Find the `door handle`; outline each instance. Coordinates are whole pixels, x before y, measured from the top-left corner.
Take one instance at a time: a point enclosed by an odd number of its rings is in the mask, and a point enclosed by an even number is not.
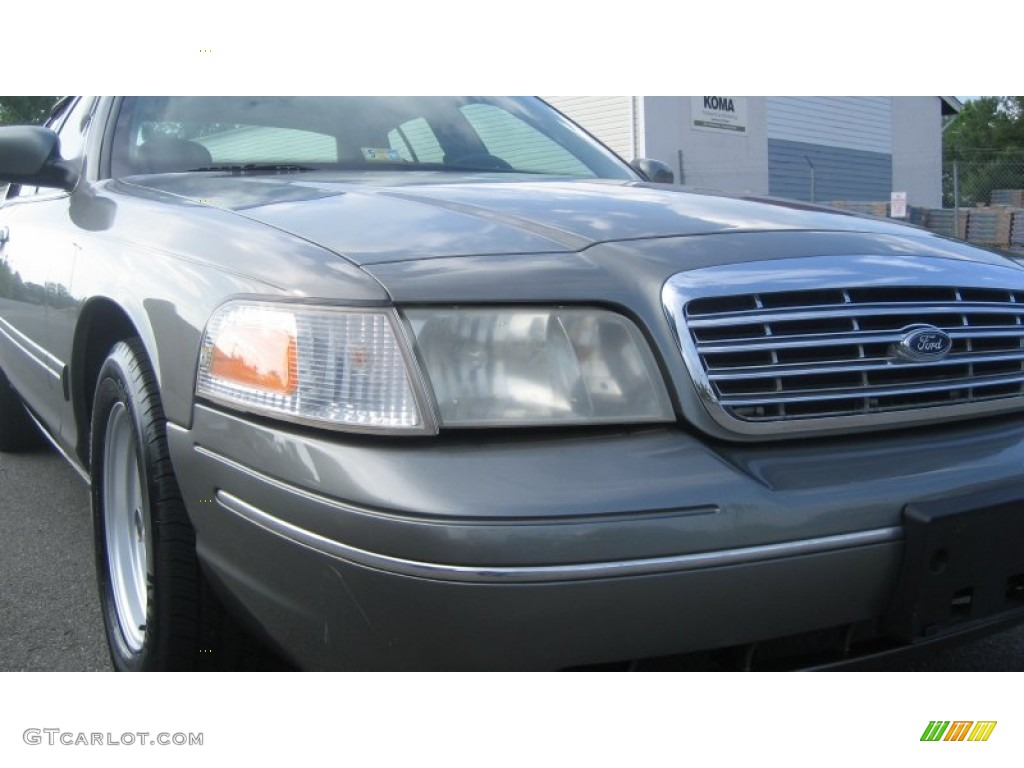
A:
[[[9,228],[5,225],[0,227],[0,245],[6,244],[9,240]]]

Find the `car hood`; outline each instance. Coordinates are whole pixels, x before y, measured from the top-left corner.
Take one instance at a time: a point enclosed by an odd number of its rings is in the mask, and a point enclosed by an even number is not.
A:
[[[527,175],[489,174],[470,176],[435,173],[332,174],[317,172],[270,175],[215,173],[166,174],[125,179],[130,184],[224,209],[316,243],[360,265],[456,256],[577,252],[597,243],[730,232],[796,230],[862,232],[905,235],[927,233],[896,224],[790,202],[747,199],[628,181],[541,179]]]

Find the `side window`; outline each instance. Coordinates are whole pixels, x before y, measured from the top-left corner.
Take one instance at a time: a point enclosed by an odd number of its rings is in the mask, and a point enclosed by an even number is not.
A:
[[[76,100],[74,97],[62,97],[53,107],[50,114],[43,124],[44,126],[53,130],[58,131],[71,108]]]
[[[594,173],[562,146],[521,119],[498,107],[486,104],[467,104],[461,108],[461,112],[477,133],[489,153],[507,162],[517,170],[561,174],[577,177],[594,177]]]
[[[402,124],[388,133],[388,137],[390,148],[396,150],[404,160],[411,162],[428,163],[442,163],[444,152],[430,126],[424,118],[419,117]]]
[[[64,159],[74,159],[80,157],[84,151],[86,134],[94,102],[93,98],[84,97],[77,100],[58,131],[60,139],[61,155]]]

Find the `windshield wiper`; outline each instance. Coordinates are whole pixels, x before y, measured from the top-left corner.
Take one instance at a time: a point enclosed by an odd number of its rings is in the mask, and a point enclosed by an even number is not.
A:
[[[190,169],[190,171],[200,172],[203,171],[215,171],[236,173],[259,172],[291,172],[314,171],[312,167],[295,164],[267,163],[268,164],[252,163],[244,164],[226,164],[206,166]]]

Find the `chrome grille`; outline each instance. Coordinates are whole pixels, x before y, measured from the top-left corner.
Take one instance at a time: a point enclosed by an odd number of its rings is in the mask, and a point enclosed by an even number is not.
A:
[[[869,413],[1024,396],[1024,293],[1004,290],[915,286],[902,288],[859,288],[736,295],[692,300],[685,306],[686,322],[717,400],[737,419],[771,421]],[[954,342],[947,358],[937,362],[908,362],[897,359],[892,352],[912,326],[932,325],[946,332]]]
[[[665,286],[665,307],[675,322],[683,354],[708,413],[721,425],[741,434],[759,435],[888,427],[1024,408],[1024,272],[1017,266],[903,259],[881,267],[873,257],[818,257],[811,259],[771,263],[714,267],[676,275]],[[941,360],[916,361],[897,354],[897,348],[913,330],[931,325],[950,337],[951,349]],[[921,276],[961,278],[957,285],[923,284]]]

